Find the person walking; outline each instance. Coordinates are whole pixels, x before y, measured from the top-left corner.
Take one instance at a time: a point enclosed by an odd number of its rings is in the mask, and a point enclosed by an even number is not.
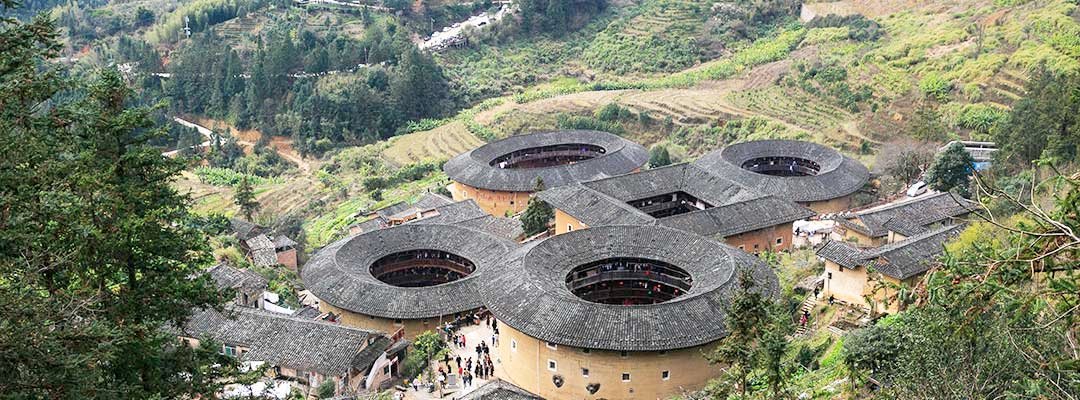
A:
[[[456,364],[457,364],[459,368],[462,366],[462,359],[460,356],[460,355],[455,357]]]

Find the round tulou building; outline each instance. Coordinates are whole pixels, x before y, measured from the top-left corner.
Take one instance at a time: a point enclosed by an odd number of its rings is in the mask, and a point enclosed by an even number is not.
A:
[[[796,202],[820,214],[837,212],[849,209],[852,203],[852,196],[866,184],[869,178],[869,170],[859,162],[828,147],[809,142],[785,140],[762,140],[735,144],[707,154],[693,163],[698,166],[717,175],[725,177],[752,189]]]
[[[500,323],[497,353],[505,380],[546,399],[594,399],[667,398],[689,390],[699,389],[719,373],[719,367],[710,365],[702,354],[713,349],[717,341],[727,335],[724,311],[744,272],[750,273],[758,288],[771,297],[779,294],[777,277],[758,258],[711,239],[660,226],[607,226],[569,232],[521,247],[506,257],[505,267],[483,279],[483,301]]]
[[[514,136],[490,143],[457,156],[446,163],[443,169],[453,182],[449,188],[455,201],[472,199],[489,214],[499,216],[524,210],[531,194],[535,191],[537,178],[543,179],[545,187],[549,188],[635,172],[649,160],[647,150],[641,146],[610,133],[587,130],[563,130]]]
[[[340,240],[322,249],[313,256],[302,271],[303,284],[320,300],[320,311],[334,313],[342,323],[350,326],[396,334],[403,333],[408,340],[425,331],[437,329],[441,323],[453,321],[457,316],[480,308],[483,304],[478,292],[481,280],[493,272],[509,252],[519,246],[514,242],[474,229],[449,225],[427,224],[408,224],[374,231]]]

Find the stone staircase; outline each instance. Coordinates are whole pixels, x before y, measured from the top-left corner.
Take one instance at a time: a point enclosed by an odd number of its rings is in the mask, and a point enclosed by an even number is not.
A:
[[[817,302],[817,298],[811,293],[804,301],[801,305],[798,313],[796,316],[796,321],[798,321],[803,313],[811,313],[816,306]],[[795,337],[804,337],[809,331],[814,321],[810,321],[804,326],[798,326],[794,334]]]

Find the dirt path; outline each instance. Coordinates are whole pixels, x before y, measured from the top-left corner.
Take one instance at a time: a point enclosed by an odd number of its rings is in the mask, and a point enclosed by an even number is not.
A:
[[[237,139],[237,144],[244,147],[246,152],[250,152],[261,138],[263,134],[256,129],[239,130],[227,122],[203,117],[193,117],[194,123],[178,118],[174,118],[183,125],[195,127],[208,136],[212,129],[230,132],[233,137]],[[295,165],[306,174],[310,174],[313,169],[311,162],[302,158],[293,147],[293,140],[285,136],[272,136],[268,146],[285,159]]]

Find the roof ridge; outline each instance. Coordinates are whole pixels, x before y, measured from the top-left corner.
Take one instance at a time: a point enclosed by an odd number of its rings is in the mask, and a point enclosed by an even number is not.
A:
[[[883,254],[891,251],[909,246],[924,241],[960,228],[962,225],[949,225],[915,235],[896,242],[886,244],[875,248],[867,253],[875,257],[879,257]]]

